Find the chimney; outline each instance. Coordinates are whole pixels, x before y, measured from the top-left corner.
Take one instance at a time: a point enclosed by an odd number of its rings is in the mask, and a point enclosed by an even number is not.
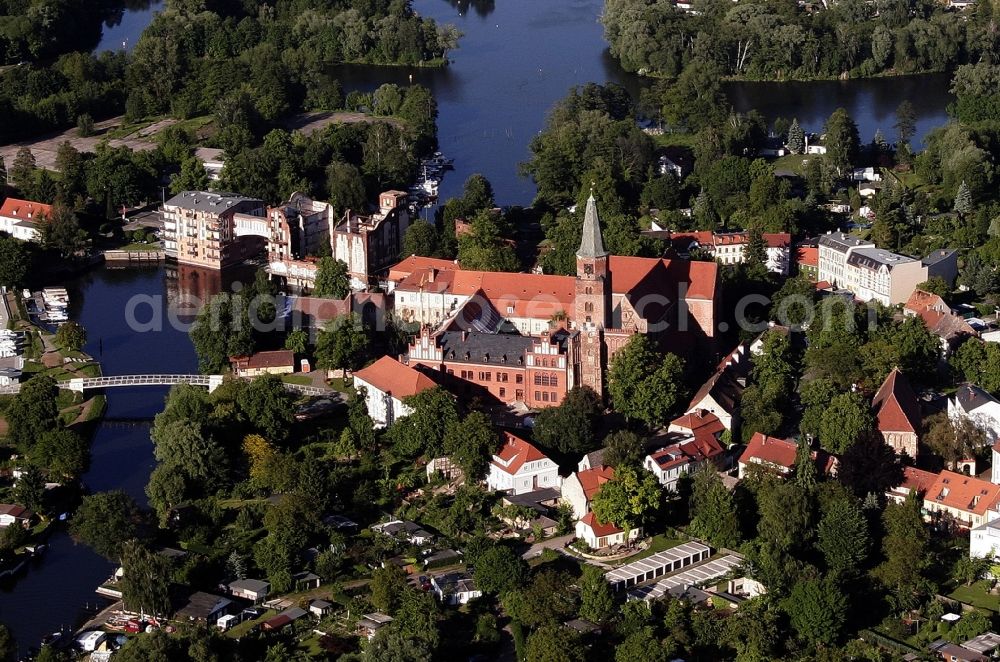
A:
[[[428,282],[432,283],[435,282],[436,275],[437,273],[437,269],[433,267],[429,269],[428,276]]]

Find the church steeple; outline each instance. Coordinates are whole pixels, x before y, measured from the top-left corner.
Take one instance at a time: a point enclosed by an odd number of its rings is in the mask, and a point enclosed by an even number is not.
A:
[[[592,191],[587,200],[580,247],[577,252],[577,257],[586,259],[603,258],[609,254],[604,249],[599,217]]]

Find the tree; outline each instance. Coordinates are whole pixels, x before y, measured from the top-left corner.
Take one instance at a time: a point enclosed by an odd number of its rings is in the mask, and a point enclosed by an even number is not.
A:
[[[21,193],[27,195],[33,185],[36,162],[35,158],[29,147],[22,147],[18,149],[13,162],[7,173],[9,182]]]
[[[501,272],[514,272],[519,270],[519,262],[512,243],[505,238],[496,214],[491,210],[484,210],[476,215],[472,221],[469,230],[458,237],[458,258],[464,269]]]
[[[602,570],[596,566],[584,565],[580,584],[580,593],[581,603],[579,613],[580,617],[599,624],[607,620],[613,613],[615,604],[612,592]]]
[[[198,424],[190,421],[175,421],[163,426],[155,426],[151,436],[154,442],[154,455],[159,462],[171,470],[180,472],[194,484],[199,485],[207,493],[212,492],[224,482],[227,461],[224,449],[210,437],[205,435]]]
[[[598,520],[604,523],[611,523],[630,531],[649,518],[652,511],[658,510],[661,505],[662,490],[656,478],[651,472],[626,465],[617,469],[612,479],[602,485],[592,499],[591,508]]]
[[[818,537],[817,546],[822,553],[828,569],[837,573],[854,573],[862,566],[868,555],[869,538],[867,521],[862,513],[860,501],[848,493],[841,493],[827,500],[817,529]]]
[[[17,652],[16,643],[12,634],[8,627],[4,624],[0,622],[0,659],[5,661],[14,659]]]
[[[883,561],[872,573],[891,593],[894,604],[899,610],[914,607],[928,590],[929,584],[923,574],[929,564],[927,552],[928,535],[921,513],[921,501],[912,493],[903,504],[888,503],[883,513],[883,526],[886,532],[882,542]]]
[[[896,120],[894,126],[897,132],[899,143],[908,143],[916,132],[916,113],[912,103],[908,100],[904,99],[898,106],[896,110]]]
[[[684,366],[683,360],[671,353],[661,354],[655,350],[649,337],[643,334],[632,335],[626,344],[612,359],[609,374],[608,390],[615,410],[629,419],[643,422],[653,428],[667,421],[684,396],[683,380]]]
[[[170,181],[170,189],[173,194],[178,194],[184,191],[204,191],[208,189],[211,181],[202,161],[197,157],[192,155],[182,161],[179,173],[172,175]]]
[[[647,662],[667,662],[671,659],[661,641],[657,639],[652,627],[643,627],[628,635],[615,649],[615,662],[632,662],[636,660],[643,660]]]
[[[349,210],[360,210],[364,208],[366,198],[364,184],[361,174],[354,165],[334,159],[326,168],[326,180],[328,196],[328,201],[341,215]]]
[[[15,484],[14,493],[15,502],[38,513],[42,509],[45,495],[45,481],[40,469],[32,465],[26,468]]]
[[[188,333],[199,359],[199,369],[203,374],[222,373],[229,365],[229,356],[245,356],[253,353],[254,345],[252,331],[247,314],[247,302],[243,296],[221,293],[212,297],[208,304],[202,308]]]
[[[58,184],[58,198],[65,204],[72,204],[78,196],[86,195],[85,164],[82,155],[72,145],[69,141],[63,141],[57,149],[55,167],[60,172],[60,178]]]
[[[870,494],[882,495],[889,489],[899,485],[903,479],[903,470],[897,453],[885,442],[880,433],[874,432],[863,435],[842,457],[837,474],[838,480],[861,499]]]
[[[367,662],[432,662],[432,654],[425,642],[420,639],[412,639],[405,636],[393,627],[385,627],[380,630],[364,649],[363,660]]]
[[[535,574],[524,588],[506,593],[501,596],[504,609],[512,619],[532,628],[563,623],[575,613],[575,597],[571,587],[574,579],[567,572],[550,569],[544,569]]]
[[[479,481],[484,475],[489,465],[489,459],[500,447],[500,438],[494,429],[488,416],[482,412],[473,411],[459,422],[458,419],[448,425],[443,440],[443,449],[446,455],[461,468],[468,483]]]
[[[411,413],[405,417],[394,422],[388,431],[396,453],[404,457],[414,457],[420,453],[435,457],[441,454],[445,447],[445,438],[450,428],[453,435],[449,442],[454,449],[465,443],[455,439],[458,431],[451,428],[459,422],[459,415],[454,396],[440,387],[434,387],[403,399],[404,404],[409,408]],[[480,429],[480,439],[473,440],[473,444],[481,442],[489,444],[484,431]],[[478,461],[468,458],[471,468],[478,469]],[[477,417],[472,420],[477,424],[483,421]],[[465,452],[473,450],[469,448]]]
[[[120,582],[123,604],[130,610],[154,616],[163,616],[169,613],[170,607],[169,591],[170,575],[170,562],[168,558],[150,551],[141,543],[136,540],[129,540],[123,545],[121,555],[122,578]]]
[[[642,437],[629,430],[618,430],[608,435],[604,441],[604,452],[602,461],[605,465],[617,468],[624,465],[640,466],[645,455],[645,445]]]
[[[849,169],[857,162],[859,147],[859,136],[857,127],[853,120],[844,108],[837,108],[827,121],[825,127],[826,158],[840,176],[845,176]]]
[[[23,285],[28,271],[29,259],[23,242],[11,236],[0,234],[0,286],[13,289],[17,289]]]
[[[957,462],[973,457],[989,444],[990,438],[986,429],[973,418],[962,416],[951,417],[945,411],[931,417],[927,422],[927,431],[922,440],[931,451],[942,458],[949,468],[953,468]]]
[[[952,293],[952,289],[948,282],[942,276],[934,276],[929,279],[917,285],[917,289],[939,296],[947,300]]]
[[[844,393],[833,398],[821,418],[820,429],[820,440],[824,448],[835,454],[842,454],[855,444],[860,437],[874,429],[874,419],[869,404],[857,393]]]
[[[318,367],[325,369],[355,370],[361,367],[364,363],[369,343],[369,337],[362,324],[359,316],[349,313],[338,317],[330,321],[320,333],[316,344],[315,355]]]
[[[497,595],[502,595],[523,585],[527,577],[527,564],[507,546],[499,544],[491,547],[474,559],[474,577],[477,587],[484,592]]]
[[[541,627],[529,636],[527,648],[527,662],[582,662],[585,658],[579,640],[579,636],[575,631],[560,625],[549,625]]]
[[[50,477],[58,481],[79,477],[88,470],[90,458],[89,442],[80,435],[68,429],[54,429],[43,434],[29,454],[32,463],[40,467],[45,467]]]
[[[425,257],[433,257],[437,255],[439,250],[439,243],[437,231],[434,226],[426,222],[416,221],[406,229],[399,258],[404,259],[413,255]]]
[[[351,292],[346,262],[330,257],[322,257],[317,264],[317,273],[313,292],[313,296],[324,298],[343,299]]]
[[[718,474],[709,463],[705,463],[695,472],[692,486],[691,505],[693,516],[690,529],[694,534],[709,541],[715,547],[735,548],[740,543],[740,527],[733,495],[727,490]]]
[[[373,572],[369,586],[371,603],[381,612],[393,615],[400,606],[403,592],[408,589],[406,575],[400,568],[388,562],[384,567],[376,568]]]
[[[292,351],[298,356],[307,353],[309,334],[301,328],[290,331],[286,337],[284,345],[285,349]]]
[[[255,378],[237,395],[237,404],[252,427],[274,442],[282,443],[288,438],[295,420],[293,403],[296,397],[287,390],[278,376],[267,374]]]
[[[601,413],[600,399],[592,389],[582,386],[576,386],[568,391],[560,406],[545,408],[536,415],[534,427],[534,439],[544,448],[568,454],[586,453],[594,449],[596,445],[595,432]]]
[[[804,548],[814,533],[813,510],[809,495],[792,483],[772,480],[764,482],[758,490],[757,501],[759,516],[757,524],[759,542],[767,543],[771,549],[781,553],[787,553]]]
[[[811,445],[805,438],[799,441],[796,449],[794,478],[795,484],[798,488],[806,492],[811,492],[816,488],[817,482],[817,469]]]
[[[750,229],[746,248],[743,254],[743,261],[751,278],[761,280],[767,277],[768,271],[767,263],[768,265],[767,245],[760,228],[755,227]]]
[[[40,228],[41,242],[45,247],[56,251],[63,257],[69,257],[84,249],[87,242],[87,233],[81,229],[76,214],[68,207],[57,203],[53,207],[50,217]]]
[[[134,500],[122,491],[118,490],[85,496],[77,512],[71,521],[70,532],[75,539],[83,542],[108,559],[118,560],[122,552],[122,546],[125,541],[135,539],[142,519],[140,511]]]
[[[8,426],[7,442],[27,454],[40,437],[47,432],[56,429],[59,420],[56,399],[58,395],[58,386],[51,376],[38,374],[32,377],[21,385],[20,391],[9,404],[4,413]]]
[[[808,579],[794,583],[790,596],[784,600],[782,605],[789,617],[792,625],[799,637],[811,644],[833,645],[838,640],[846,619],[848,606],[846,599],[835,582],[828,580]]]
[[[65,349],[74,352],[79,352],[83,348],[87,341],[87,336],[86,331],[83,326],[74,321],[67,321],[59,326],[55,339],[57,343]]]
[[[957,191],[954,202],[953,210],[964,217],[972,212],[974,203],[972,194],[965,180],[962,180]]]
[[[788,131],[786,145],[791,152],[795,154],[802,154],[805,150],[805,133],[795,117]]]
[[[94,134],[94,121],[91,115],[87,113],[82,113],[77,118],[77,132],[80,137],[88,137]]]

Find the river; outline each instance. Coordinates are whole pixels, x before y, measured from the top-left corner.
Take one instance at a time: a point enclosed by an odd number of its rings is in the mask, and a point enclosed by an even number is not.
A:
[[[451,65],[440,69],[354,66],[334,68],[346,89],[373,89],[385,82],[419,82],[433,90],[439,106],[439,138],[442,151],[455,160],[455,171],[447,174],[440,190],[443,198],[458,194],[467,175],[480,171],[490,179],[500,204],[530,204],[535,192],[532,182],[517,175],[517,164],[529,156],[527,144],[543,127],[548,110],[575,84],[616,81],[635,91],[646,82],[621,70],[608,55],[598,20],[602,0],[500,0],[416,0],[413,5],[420,14],[457,25],[464,35]],[[101,360],[106,374],[145,372],[196,372],[196,357],[184,331],[168,327],[159,332],[136,334],[129,329],[124,313],[130,298],[151,295],[161,311],[182,289],[206,298],[223,285],[215,274],[181,269],[176,279],[161,267],[123,270],[98,268],[66,284],[72,295],[72,316],[89,330],[88,351]],[[836,107],[845,106],[858,123],[862,138],[869,141],[878,127],[892,140],[893,113],[901,100],[909,98],[918,112],[918,142],[929,128],[946,121],[947,76],[930,76],[862,81],[778,84],[736,83],[726,87],[736,109],[758,108],[770,117],[797,117],[807,130],[817,130]],[[0,619],[12,628],[22,650],[37,643],[45,633],[73,625],[85,604],[100,601],[93,590],[112,571],[112,565],[64,534],[53,536],[49,555],[16,584],[12,591],[0,594]],[[99,426],[94,437],[92,466],[84,480],[91,491],[122,489],[145,504],[144,486],[154,462],[147,423],[107,422]],[[148,419],[161,410],[166,389],[109,389],[108,419]],[[120,22],[105,29],[99,50],[130,48],[162,2],[139,2],[123,12]]]
[[[176,300],[178,283],[163,266],[132,269],[112,269],[105,266],[88,272],[66,283],[71,299],[70,315],[88,330],[88,342],[84,350],[101,361],[104,374],[157,373],[197,373],[197,358],[184,330],[167,324],[160,332],[134,333],[125,318],[129,301],[139,296],[143,302],[134,316],[141,322],[151,319],[153,305],[165,317],[168,299]],[[8,590],[0,594],[0,619],[12,629],[23,654],[49,632],[73,627],[86,605],[103,607],[109,603],[95,594],[96,587],[113,572],[114,566],[82,544],[76,544],[62,530],[51,537],[49,550],[39,565],[35,565]],[[108,420],[97,427],[93,440],[91,468],[83,479],[90,492],[121,489],[145,505],[144,487],[154,464],[148,421],[162,409],[166,388],[108,389]]]

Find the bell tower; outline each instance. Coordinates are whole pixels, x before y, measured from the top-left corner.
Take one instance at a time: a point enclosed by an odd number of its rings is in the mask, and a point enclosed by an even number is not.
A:
[[[610,285],[608,265],[608,252],[604,249],[596,203],[592,192],[587,201],[580,246],[576,254],[577,273],[576,277],[573,325],[580,333],[581,368],[580,373],[582,385],[590,387],[599,395],[603,395],[604,346],[603,331],[609,324],[610,296]]]

